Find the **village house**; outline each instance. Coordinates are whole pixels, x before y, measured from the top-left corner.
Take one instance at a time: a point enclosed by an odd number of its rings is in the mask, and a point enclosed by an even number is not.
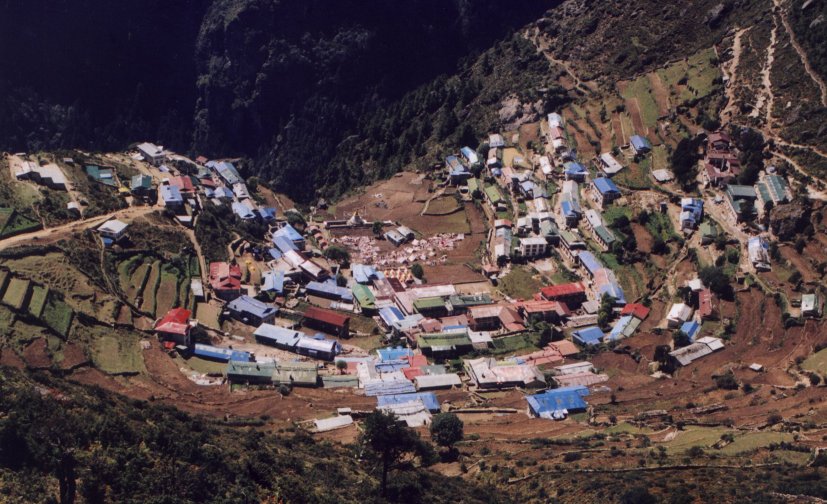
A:
[[[231,264],[224,262],[214,262],[209,264],[209,280],[210,286],[216,297],[225,301],[230,301],[241,295],[241,270],[238,264]]]
[[[97,231],[105,245],[108,246],[121,240],[125,237],[129,225],[126,223],[116,219],[112,219],[104,223],[97,228]]]
[[[259,326],[253,334],[257,343],[272,346],[284,350],[295,352],[295,347],[302,335],[300,332],[287,328],[266,323]]]
[[[130,178],[130,191],[134,196],[142,198],[151,198],[154,194],[152,183],[152,178],[148,175],[136,175]]]
[[[564,163],[564,169],[563,171],[565,180],[572,180],[576,182],[580,183],[584,182],[589,172],[588,172],[587,168],[578,162],[574,161]]]
[[[801,313],[803,317],[820,318],[822,313],[823,301],[821,296],[817,293],[802,294],[801,303]]]
[[[468,359],[463,362],[464,369],[474,384],[481,389],[492,389],[517,387],[534,388],[541,388],[546,386],[546,379],[536,366],[517,363],[513,361],[501,361],[488,357],[483,357],[476,359]]]
[[[272,385],[272,376],[276,366],[276,362],[241,362],[232,360],[228,362],[225,374],[230,384],[249,385]]]
[[[592,181],[592,186],[594,190],[594,194],[597,202],[604,207],[621,197],[621,192],[612,180],[608,178],[597,178]]]
[[[557,301],[533,300],[522,301],[517,303],[518,312],[527,323],[546,322],[553,324],[558,324],[564,319],[571,315],[571,312],[565,304]]]
[[[694,310],[689,305],[682,303],[676,303],[672,305],[666,319],[668,328],[674,329],[680,327],[685,322],[691,319]]]
[[[471,147],[465,146],[460,149],[461,154],[470,168],[479,163],[479,159],[477,154]]]
[[[254,298],[244,295],[242,295],[229,302],[226,307],[232,317],[248,325],[257,325],[272,322],[278,312],[278,308],[267,304]]]
[[[160,188],[160,197],[165,207],[171,211],[176,212],[183,210],[184,206],[184,200],[178,187],[169,185],[162,185]]]
[[[520,238],[519,243],[519,250],[522,257],[531,258],[543,256],[547,253],[548,248],[548,244],[545,238],[541,237],[531,237],[527,238]]]
[[[538,394],[531,395],[526,397],[530,414],[534,417],[539,418],[558,420],[563,420],[571,413],[575,413],[585,411],[588,405],[583,398],[589,394],[588,386],[572,386],[570,387],[563,387],[546,391]]]
[[[738,185],[729,184],[725,191],[725,196],[730,210],[737,222],[739,222],[750,219],[754,214],[755,208],[755,203],[757,196],[754,188],[750,186]]]
[[[748,239],[747,247],[749,259],[752,265],[758,270],[770,270],[771,268],[770,264],[769,245],[768,241],[762,237],[756,236]]]
[[[559,235],[559,249],[565,257],[572,261],[575,261],[579,251],[587,249],[587,245],[582,239],[579,234],[575,234],[574,232],[566,230],[560,230]]]
[[[601,344],[605,336],[602,330],[596,326],[591,326],[576,330],[572,334],[572,340],[576,343],[582,346],[589,346]]]
[[[322,360],[332,361],[338,353],[338,346],[336,341],[326,339],[321,335],[317,337],[300,336],[295,348],[296,353],[309,357]]]
[[[573,310],[578,308],[587,299],[585,286],[580,282],[575,282],[571,283],[542,287],[539,294],[542,299],[549,301],[556,301],[567,304],[568,309]]]
[[[148,163],[154,166],[159,166],[165,161],[165,156],[162,147],[148,142],[145,142],[138,145],[137,149],[142,158]]]
[[[630,137],[630,145],[635,155],[644,155],[652,151],[652,146],[649,140],[642,136],[638,135],[634,135]]]
[[[681,212],[679,217],[682,230],[690,230],[697,229],[703,218],[703,200],[695,198],[681,198]]]
[[[623,167],[612,154],[607,152],[601,154],[597,157],[598,165],[601,171],[610,177],[619,172],[623,169]]]
[[[173,308],[162,318],[155,322],[154,329],[161,341],[173,341],[177,345],[182,345],[188,347],[192,345],[191,332],[194,324],[190,324],[191,311],[183,308]]]
[[[319,382],[318,368],[315,362],[276,362],[272,377],[272,381],[274,385],[286,385],[304,387],[314,387],[318,386]]]
[[[767,174],[755,184],[755,190],[757,197],[756,201],[759,212],[763,215],[770,204],[774,206],[791,201],[792,195],[789,186],[784,178],[775,174]]]
[[[339,313],[311,306],[305,311],[303,321],[304,325],[314,328],[339,337],[345,338],[349,337],[349,331],[350,317]]]
[[[22,161],[20,165],[15,172],[15,177],[19,180],[31,180],[55,190],[67,190],[67,180],[62,170],[55,164],[51,164],[41,165],[37,163],[29,161]]]

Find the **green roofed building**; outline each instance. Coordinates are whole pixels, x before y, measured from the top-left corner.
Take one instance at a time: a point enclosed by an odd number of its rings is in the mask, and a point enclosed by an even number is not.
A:
[[[460,310],[463,311],[468,308],[474,306],[487,305],[493,303],[491,296],[486,293],[481,294],[471,295],[453,295],[449,297],[449,302],[454,311]]]
[[[701,236],[701,244],[706,245],[712,243],[716,239],[718,235],[718,231],[717,227],[714,223],[710,222],[702,222],[699,227],[699,231]]]
[[[417,344],[424,355],[438,359],[442,359],[454,357],[470,352],[474,347],[466,331],[459,332],[424,333],[417,337]]]
[[[467,180],[467,184],[469,191],[469,192],[472,196],[476,193],[480,192],[480,187],[479,180],[475,178],[472,177]]]
[[[277,364],[270,362],[253,362],[231,361],[227,365],[226,374],[228,381],[232,384],[247,384],[272,385],[272,377]]]
[[[375,313],[377,309],[375,296],[366,285],[356,284],[352,288],[352,293],[354,299],[361,309],[363,313]]]
[[[448,315],[451,310],[450,306],[446,302],[442,297],[425,297],[414,301],[413,306],[416,311],[417,312],[425,316],[432,317],[439,317]]]
[[[148,175],[136,175],[131,178],[130,183],[130,191],[134,194],[142,197],[149,196],[152,192],[152,178]]]
[[[289,385],[310,387],[314,387],[318,386],[319,379],[318,370],[316,364],[311,362],[280,362],[275,364],[275,368],[272,374],[272,381],[274,385],[278,385],[282,384]]]
[[[486,186],[484,190],[486,197],[491,205],[496,207],[504,203],[504,199],[501,194],[498,188],[494,185]]]

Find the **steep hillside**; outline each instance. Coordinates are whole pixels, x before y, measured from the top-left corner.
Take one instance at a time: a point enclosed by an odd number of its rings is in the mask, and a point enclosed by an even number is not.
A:
[[[43,375],[31,376],[0,367],[0,485],[3,502],[73,502],[76,496],[80,502],[378,502],[376,475],[369,471],[370,464],[356,460],[351,452],[340,446],[315,441],[304,433],[269,435],[251,428],[233,428],[205,419],[193,418],[174,409],[125,399],[97,389],[70,385]],[[403,502],[507,502],[507,496],[431,472],[411,470],[393,479],[388,492]]]

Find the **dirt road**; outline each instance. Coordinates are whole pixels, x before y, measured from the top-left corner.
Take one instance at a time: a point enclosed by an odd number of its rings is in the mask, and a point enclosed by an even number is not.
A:
[[[150,213],[158,209],[157,207],[132,207],[87,219],[80,220],[49,228],[45,228],[34,232],[21,234],[0,240],[0,249],[6,249],[32,241],[44,238],[51,238],[98,226],[103,223],[113,218],[124,219],[133,219]]]

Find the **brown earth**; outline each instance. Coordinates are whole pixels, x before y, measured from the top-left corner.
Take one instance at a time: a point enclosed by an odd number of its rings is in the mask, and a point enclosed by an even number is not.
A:
[[[28,367],[32,369],[46,369],[50,367],[52,363],[52,360],[49,354],[47,340],[41,337],[34,340],[23,349],[23,359]]]

